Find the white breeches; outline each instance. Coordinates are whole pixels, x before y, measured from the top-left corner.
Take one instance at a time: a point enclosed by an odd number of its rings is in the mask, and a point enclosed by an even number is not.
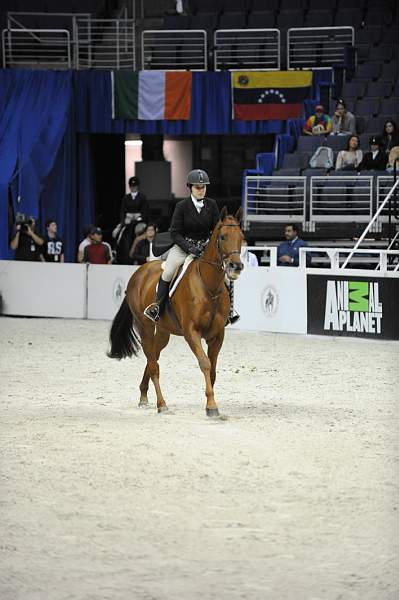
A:
[[[171,281],[175,272],[177,268],[183,264],[187,256],[187,255],[176,243],[169,251],[165,264],[165,267],[162,273],[161,277],[164,281],[169,282]]]

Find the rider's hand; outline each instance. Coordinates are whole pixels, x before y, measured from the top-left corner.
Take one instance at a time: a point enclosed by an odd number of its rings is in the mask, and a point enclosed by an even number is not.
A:
[[[193,244],[191,244],[188,246],[188,250],[189,254],[191,254],[197,257],[199,257],[201,256],[201,252],[199,248]]]

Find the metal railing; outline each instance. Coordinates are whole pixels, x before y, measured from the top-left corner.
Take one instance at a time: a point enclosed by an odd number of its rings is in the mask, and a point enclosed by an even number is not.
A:
[[[70,32],[62,29],[57,30],[47,29],[19,29],[9,28],[2,31],[2,40],[3,68],[28,68],[35,67],[45,68],[70,69],[72,65]]]
[[[74,40],[76,40],[75,65],[77,69],[127,69],[136,70],[135,28],[133,19],[85,19],[75,18]]]
[[[368,222],[372,216],[373,210],[373,176],[360,176],[350,177],[325,175],[327,176],[311,176],[310,181],[310,228],[317,222],[334,222],[338,223],[347,222]]]
[[[331,67],[344,61],[345,48],[349,46],[354,46],[355,40],[354,27],[310,27],[308,28],[289,28],[287,34],[287,61],[289,70],[298,69],[321,69]]]
[[[382,204],[392,188],[395,182],[394,175],[388,175],[386,176],[381,176],[377,177],[377,190],[376,194],[377,200],[377,209],[379,209]],[[389,205],[385,204],[379,216],[378,220],[379,224],[383,223],[387,223],[389,220]],[[395,219],[395,214],[393,216]]]
[[[303,269],[308,267],[305,255],[314,253],[317,254],[323,253],[327,256],[330,262],[329,268],[342,271],[346,269],[355,268],[347,265],[354,263],[363,267],[369,266],[375,270],[375,265],[379,265],[380,272],[394,271],[398,271],[399,263],[399,251],[395,250],[371,249],[359,249],[355,250],[347,248],[332,248],[312,247],[308,246],[299,248],[299,268]],[[345,258],[340,255],[349,255]]]
[[[281,61],[280,44],[280,31],[277,29],[224,29],[214,31],[214,67],[215,71],[226,70],[279,70]]]
[[[205,30],[144,30],[142,33],[142,42],[141,46],[142,56],[142,70],[180,70],[203,71],[207,71],[207,35]]]
[[[247,227],[249,222],[301,222],[303,227],[305,227],[306,215],[306,177],[266,176],[247,176],[245,180],[244,203],[244,227]]]

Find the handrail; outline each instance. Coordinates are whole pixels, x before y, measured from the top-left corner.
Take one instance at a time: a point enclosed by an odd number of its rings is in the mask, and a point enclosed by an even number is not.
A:
[[[399,251],[395,250],[377,249],[358,249],[355,253],[352,249],[344,248],[327,248],[307,246],[299,248],[299,268],[306,268],[306,254],[314,252],[320,253],[321,252],[327,254],[330,260],[330,268],[342,271],[346,266],[348,262],[352,257],[354,253],[375,256],[379,256],[379,265],[381,265],[381,272],[387,272],[388,268],[388,256],[399,256]],[[340,254],[349,254],[343,266],[340,266],[340,259],[339,261]]]
[[[341,268],[344,269],[352,256],[357,250],[371,228],[372,226],[377,220],[379,216],[384,209],[388,202],[394,191],[397,187],[399,183],[399,178],[393,186],[383,202],[380,206],[367,226],[357,242],[354,247],[351,253],[347,258],[345,262]]]

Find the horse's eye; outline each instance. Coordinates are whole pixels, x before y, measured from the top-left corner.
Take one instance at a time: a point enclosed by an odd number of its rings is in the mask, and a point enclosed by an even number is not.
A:
[[[221,241],[225,241],[226,237],[225,235],[221,235],[220,237]]]

